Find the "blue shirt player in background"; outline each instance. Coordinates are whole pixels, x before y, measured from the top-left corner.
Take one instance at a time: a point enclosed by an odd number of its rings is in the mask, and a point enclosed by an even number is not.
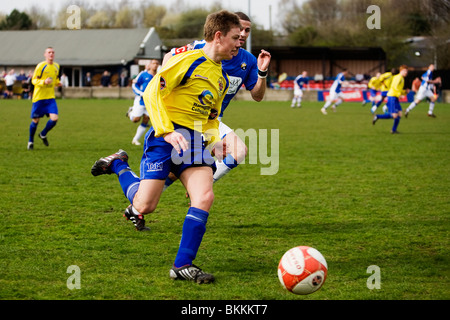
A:
[[[301,107],[301,102],[303,94],[303,89],[304,85],[308,85],[309,81],[308,78],[307,71],[304,71],[294,79],[294,96],[291,103],[291,107],[294,108],[296,104],[297,107]]]
[[[247,152],[247,146],[227,125],[222,122],[222,117],[230,102],[244,84],[247,91],[249,90],[254,100],[259,102],[264,98],[266,87],[266,79],[271,58],[271,54],[263,49],[257,58],[249,52],[241,48],[231,60],[222,60],[222,69],[228,74],[230,81],[230,86],[222,104],[221,112],[218,118],[220,122],[219,126],[220,136],[227,144],[230,152],[223,161],[216,161],[216,170],[214,176],[214,183],[225,175],[245,159]],[[238,15],[242,27],[240,37],[241,46],[243,46],[249,35],[251,30],[251,20],[247,15],[241,12],[234,12]],[[197,41],[183,47],[172,49],[164,58],[163,64],[173,56],[188,50],[199,49],[205,45],[205,40]],[[165,183],[167,188],[176,178],[171,175]]]
[[[139,141],[149,126],[148,124],[149,120],[149,116],[144,104],[143,95],[146,88],[149,83],[153,78],[156,74],[159,66],[159,61],[155,59],[151,59],[146,65],[144,70],[138,74],[132,85],[132,89],[135,94],[135,98],[133,107],[130,107],[126,115],[132,122],[137,123],[142,119],[141,123],[136,130],[136,133],[132,140],[132,144],[137,145],[142,145]]]
[[[434,110],[435,102],[437,99],[437,97],[433,91],[433,85],[441,82],[440,77],[434,80],[433,79],[433,72],[435,68],[434,64],[430,64],[427,71],[421,77],[422,81],[419,89],[415,97],[415,99],[408,107],[405,112],[405,116],[406,118],[413,108],[423,100],[427,98],[430,100],[429,108],[428,112],[428,116],[435,118]]]
[[[334,111],[338,105],[339,106],[343,101],[344,101],[343,96],[341,89],[341,87],[347,75],[348,71],[347,69],[343,69],[343,71],[337,75],[337,76],[330,89],[328,99],[324,106],[321,110],[322,113],[326,115],[327,113],[326,109],[327,109],[331,104]]]

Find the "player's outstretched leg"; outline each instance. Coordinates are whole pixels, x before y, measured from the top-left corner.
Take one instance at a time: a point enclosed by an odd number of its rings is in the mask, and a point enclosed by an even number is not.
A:
[[[109,156],[101,158],[95,162],[91,169],[91,171],[92,175],[96,176],[104,174],[110,174],[114,172],[111,169],[111,165],[113,161],[117,159],[120,160],[127,162],[128,160],[128,155],[125,150],[119,149],[119,151]]]

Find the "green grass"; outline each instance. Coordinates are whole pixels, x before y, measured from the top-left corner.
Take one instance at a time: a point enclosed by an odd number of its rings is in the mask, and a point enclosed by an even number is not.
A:
[[[216,276],[216,283],[202,286],[191,283],[171,281],[168,274],[178,247],[182,225],[188,206],[182,186],[177,182],[163,195],[156,212],[146,218],[153,231],[147,233],[137,232],[121,215],[128,204],[115,176],[91,177],[90,169],[94,161],[123,147],[130,154],[130,167],[138,170],[142,150],[130,143],[136,128],[124,115],[132,101],[120,100],[58,100],[61,120],[49,135],[50,147],[46,147],[37,139],[34,152],[26,151],[31,102],[1,100],[0,104],[1,136],[0,153],[0,299],[75,300],[84,299],[107,300],[182,300],[186,299],[241,300],[409,300],[449,299],[450,104],[436,104],[436,120],[426,117],[427,105],[423,103],[415,108],[408,118],[400,120],[399,135],[391,135],[392,120],[380,120],[372,127],[369,108],[356,103],[343,103],[337,113],[320,114],[321,102],[304,102],[302,109],[291,109],[288,102],[233,102],[224,119],[229,126],[236,129],[279,129],[279,172],[275,175],[260,175],[262,164],[243,164],[215,185],[216,196],[203,242],[195,262]],[[296,296],[282,289],[277,277],[277,263],[286,250],[299,245],[314,246],[326,257],[329,269],[328,278],[323,288],[310,296]],[[366,271],[370,265],[379,265],[381,272],[381,290],[369,290],[366,285],[369,275]],[[66,271],[70,265],[79,265],[81,272],[81,289],[69,290],[66,283],[70,275]],[[38,130],[46,124],[44,118]]]

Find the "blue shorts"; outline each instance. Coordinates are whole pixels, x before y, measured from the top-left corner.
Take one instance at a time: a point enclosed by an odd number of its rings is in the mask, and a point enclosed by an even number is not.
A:
[[[58,110],[57,106],[56,101],[55,99],[44,99],[46,100],[41,100],[37,101],[32,104],[31,116],[32,120],[34,118],[41,118],[49,114],[58,114]]]
[[[391,114],[395,114],[400,112],[401,110],[402,112],[402,108],[401,106],[398,98],[389,96],[387,102],[388,112]]]
[[[377,90],[375,89],[370,89],[370,95],[371,97],[375,97],[377,94]]]
[[[153,126],[147,133],[145,137],[144,152],[141,160],[140,169],[140,180],[151,179],[158,179],[162,180],[167,178],[170,172],[179,177],[184,170],[190,167],[199,166],[210,166],[214,172],[215,165],[215,161],[208,150],[204,146],[202,135],[201,133],[187,128],[175,125],[175,130],[183,135],[189,143],[189,149],[179,155],[172,145],[166,142],[163,137],[155,138]]]

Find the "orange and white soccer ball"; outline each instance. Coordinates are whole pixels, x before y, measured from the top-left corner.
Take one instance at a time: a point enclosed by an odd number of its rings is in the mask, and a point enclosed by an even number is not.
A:
[[[305,246],[299,246],[290,249],[284,254],[279,263],[278,268],[278,276],[281,283],[287,290],[295,294],[304,295],[310,294],[320,289],[326,280],[327,274],[327,262],[321,253],[317,250],[311,247]]]

